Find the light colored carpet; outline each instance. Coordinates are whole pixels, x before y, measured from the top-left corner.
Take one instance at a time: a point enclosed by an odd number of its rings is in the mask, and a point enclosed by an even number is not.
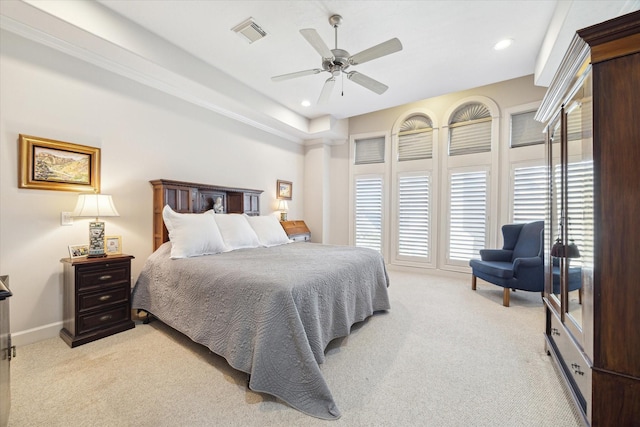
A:
[[[12,360],[12,404],[9,426],[304,426],[325,425],[376,426],[576,426],[581,424],[543,346],[544,314],[540,294],[517,292],[512,294],[510,308],[502,307],[502,289],[479,281],[477,292],[471,291],[469,276],[450,277],[390,271],[392,309],[354,326],[350,336],[330,343],[322,371],[343,415],[338,421],[324,421],[304,415],[270,396],[247,390],[245,374],[234,370],[224,360],[157,321],[71,350],[59,337],[19,348],[17,358]]]

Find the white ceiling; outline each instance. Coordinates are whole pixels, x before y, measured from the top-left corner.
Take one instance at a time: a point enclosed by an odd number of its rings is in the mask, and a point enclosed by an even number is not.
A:
[[[97,0],[104,7],[92,2],[22,0],[2,0],[2,28],[16,32],[221,113],[299,142],[342,131],[338,125],[341,119],[436,96],[532,74],[537,84],[547,86],[576,30],[640,8],[640,0],[602,1],[593,0],[427,1],[396,0],[392,1],[257,1]],[[315,28],[329,48],[334,48],[334,31],[327,19],[333,14],[341,14],[344,20],[338,31],[338,47],[353,54],[394,37],[402,42],[404,50],[351,68],[390,86],[388,92],[378,95],[346,79],[337,81],[329,104],[317,105],[316,101],[328,72],[277,83],[271,81],[271,76],[321,67],[321,57],[298,32],[304,28]],[[269,35],[251,44],[230,29],[251,16]],[[513,46],[503,51],[493,51],[493,44],[504,38],[514,39]],[[311,101],[310,108],[299,105],[304,98]]]

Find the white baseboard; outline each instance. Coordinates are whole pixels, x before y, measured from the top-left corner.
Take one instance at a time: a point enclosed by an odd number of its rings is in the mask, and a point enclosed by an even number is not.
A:
[[[18,347],[30,344],[47,339],[59,336],[59,333],[63,326],[63,322],[61,321],[27,330],[11,333],[12,345]]]

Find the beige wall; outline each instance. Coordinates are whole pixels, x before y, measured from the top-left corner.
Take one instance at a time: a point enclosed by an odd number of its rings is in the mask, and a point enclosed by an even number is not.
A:
[[[355,117],[349,118],[349,131],[351,135],[385,131],[391,131],[395,122],[408,111],[419,108],[430,110],[436,115],[437,122],[441,125],[445,124],[446,112],[453,104],[462,99],[472,96],[482,96],[489,97],[499,105],[501,115],[509,108],[542,100],[547,88],[534,86],[532,75],[511,80],[416,102]],[[348,195],[350,182],[349,177],[349,144],[332,146],[330,171],[331,175],[331,233],[328,242],[336,244],[348,244],[349,228],[349,200]],[[508,143],[508,135],[501,130],[500,137],[501,147]],[[446,133],[441,131],[440,144],[446,144]],[[501,117],[502,122],[506,119]]]
[[[62,266],[59,260],[67,255],[67,245],[88,243],[88,220],[78,218],[72,226],[60,226],[60,212],[73,210],[78,193],[22,189],[17,188],[18,137],[20,133],[102,148],[102,192],[112,195],[121,217],[106,219],[106,235],[122,235],[124,251],[136,257],[133,263],[133,277],[137,277],[146,258],[152,251],[151,226],[152,193],[149,180],[163,178],[265,190],[260,200],[262,214],[270,214],[276,209],[275,188],[277,179],[292,181],[297,189],[303,189],[304,173],[304,147],[263,132],[194,106],[17,36],[3,31],[0,40],[0,271],[11,276],[11,329],[17,345],[56,335],[62,325]],[[296,197],[290,202],[290,218],[304,217],[304,196],[296,189]]]

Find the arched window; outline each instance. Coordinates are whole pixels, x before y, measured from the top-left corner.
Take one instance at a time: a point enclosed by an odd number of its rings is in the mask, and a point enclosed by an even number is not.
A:
[[[403,161],[425,159],[431,159],[433,155],[433,127],[431,119],[423,115],[416,114],[406,119],[402,124],[398,133],[398,161]]]
[[[462,106],[457,109],[451,117],[449,124],[449,155],[453,156],[485,152],[491,151],[492,135],[492,118],[489,109],[482,103],[473,102]]]

